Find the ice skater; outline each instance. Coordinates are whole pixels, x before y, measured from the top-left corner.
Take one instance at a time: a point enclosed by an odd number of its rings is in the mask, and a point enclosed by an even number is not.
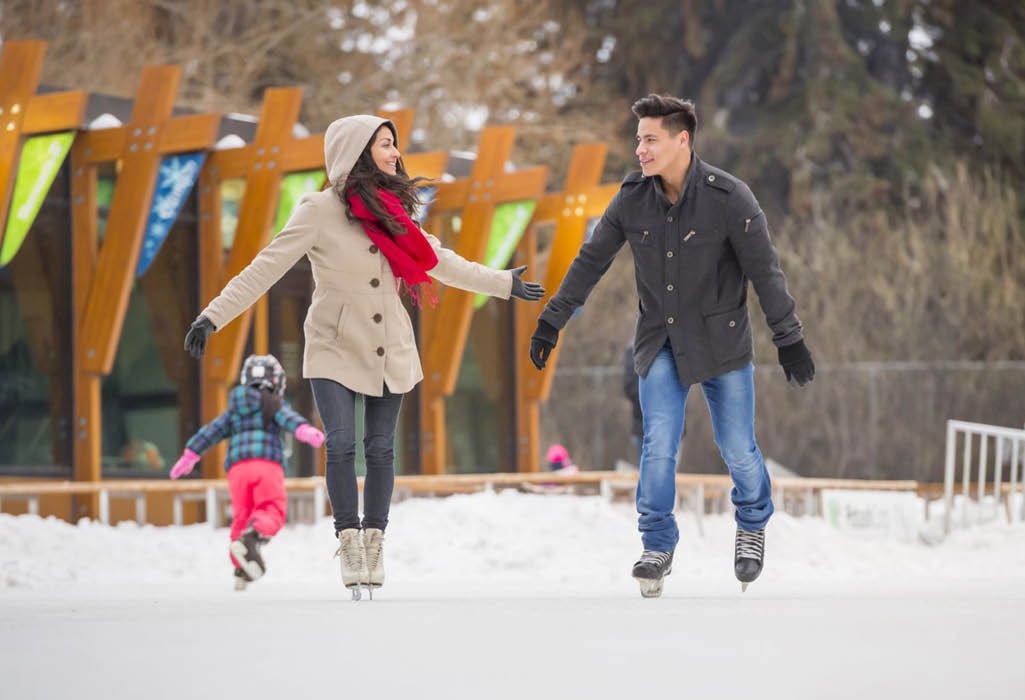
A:
[[[736,510],[735,574],[744,589],[759,576],[764,563],[765,527],[773,511],[769,476],[755,438],[752,344],[747,305],[748,280],[752,282],[766,316],[786,379],[802,386],[814,378],[815,368],[761,208],[748,186],[736,177],[702,161],[693,151],[697,122],[694,103],[670,96],[650,95],[635,102],[631,110],[638,119],[636,153],[642,170],[627,176],[588,241],[584,243],[558,289],[541,314],[530,347],[531,360],[542,370],[561,330],[610,265],[625,242],[632,248],[640,306],[633,353],[642,412],[643,436],[636,501],[643,551],[632,572],[646,598],[661,595],[664,576],[670,573],[679,533],[674,517],[676,456],[684,428],[684,407],[691,384],[700,383],[709,409],[715,441],[733,479],[732,500]]]
[[[371,590],[384,584],[383,540],[393,491],[395,431],[402,399],[423,377],[412,323],[399,295],[404,292],[415,305],[435,300],[431,277],[453,287],[506,299],[512,297],[532,301],[543,298],[542,286],[520,279],[524,268],[497,270],[462,258],[421,229],[412,217],[420,203],[417,194],[421,178],[410,179],[401,160],[395,127],[389,120],[361,114],[334,121],[325,132],[325,167],[331,187],[302,197],[286,226],[258,256],[203,310],[187,334],[186,345],[194,357],[202,356],[208,336],[247,309],[303,255],[309,257],[316,286],[306,318],[303,375],[311,380],[314,395],[327,435],[326,484],[333,512],[343,584],[359,599],[361,585]],[[364,442],[366,461],[363,516],[359,514],[355,458],[355,408],[358,395],[365,397]]]
[[[317,448],[324,442],[324,435],[306,419],[291,409],[283,399],[286,382],[285,372],[276,358],[270,355],[252,355],[243,363],[240,384],[230,392],[227,410],[196,433],[187,443],[183,454],[170,471],[170,479],[176,479],[191,472],[203,453],[223,439],[230,438],[226,468],[233,516],[230,533],[229,556],[235,567],[235,588],[241,590],[264,575],[267,568],[260,549],[281,529],[287,514],[287,506],[281,438],[283,432],[294,433],[299,440]]]

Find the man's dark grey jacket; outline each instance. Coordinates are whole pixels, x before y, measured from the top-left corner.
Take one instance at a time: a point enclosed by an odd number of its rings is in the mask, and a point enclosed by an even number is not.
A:
[[[660,179],[635,173],[626,178],[589,239],[578,252],[558,290],[546,306],[539,319],[561,330],[576,308],[580,307],[626,241],[633,251],[640,310],[634,342],[634,362],[638,375],[645,377],[655,357],[669,338],[681,383],[689,385],[738,369],[752,360],[752,339],[747,307],[747,281],[753,282],[777,348],[801,341],[802,328],[769,235],[766,218],[749,187],[739,179],[693,156],[680,198],[671,205],[662,190]]]

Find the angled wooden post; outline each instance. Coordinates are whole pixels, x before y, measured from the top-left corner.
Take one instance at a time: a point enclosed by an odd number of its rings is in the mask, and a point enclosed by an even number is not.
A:
[[[82,91],[65,92],[36,95],[46,47],[43,41],[9,41],[4,43],[0,60],[0,250],[2,250],[21,156],[26,139],[34,135],[75,130],[80,126],[86,109],[87,95]],[[50,324],[30,323],[26,328],[33,359],[40,371],[52,378],[49,397],[51,425],[56,427],[65,417],[65,410],[74,389],[58,374],[66,369],[74,370],[74,357],[59,361],[49,350],[58,346],[52,336],[56,327],[65,324],[70,327],[71,338],[74,343],[75,321],[70,308],[62,319],[61,311],[64,307],[56,290],[57,279],[64,272],[52,269],[36,237],[27,239],[18,256],[10,262],[9,272],[12,276],[19,306],[27,317],[47,317],[53,320]],[[55,458],[73,464],[73,454],[65,454],[63,447],[54,443]],[[49,280],[50,297],[29,290],[38,285],[38,280]],[[75,283],[73,268],[71,284]]]
[[[87,96],[84,91],[75,91],[35,95],[46,49],[46,43],[42,41],[6,41],[0,56],[0,244],[3,239],[8,219],[7,215],[19,165],[22,146],[26,137],[35,134],[76,129],[80,126],[86,108]]]
[[[292,134],[301,107],[302,90],[298,88],[271,88],[266,90],[255,140],[245,147],[216,151],[208,159],[200,178],[201,278],[201,307],[212,298],[259,253],[269,240],[274,216],[278,205],[282,176],[289,172],[323,168],[323,134],[297,139]],[[227,326],[211,336],[201,367],[202,421],[207,423],[226,409],[229,390],[237,378],[254,310],[249,309]],[[226,263],[222,265],[221,214],[220,182],[234,178],[246,178],[246,188],[240,205],[237,229]],[[224,443],[209,452],[203,463],[203,476],[210,478],[223,476]],[[265,347],[266,334],[260,344]]]
[[[506,174],[505,168],[515,137],[515,127],[503,126],[486,128],[481,136],[476,160],[470,178],[439,184],[433,212],[463,210],[460,232],[447,244],[465,259],[480,260],[484,255],[495,206],[502,203],[537,198],[542,195],[547,173],[547,168],[537,167]],[[446,469],[444,398],[454,390],[473,311],[474,294],[448,287],[436,309],[423,311],[421,317],[425,379],[421,388],[421,456],[423,474],[440,474]]]
[[[204,150],[213,144],[221,116],[208,114],[172,118],[171,114],[181,71],[177,66],[151,66],[143,69],[130,123],[123,127],[87,132],[81,136],[72,151],[73,235],[75,242],[91,247],[76,252],[86,260],[95,259],[93,270],[81,273],[89,277],[88,284],[76,283],[76,292],[85,298],[75,299],[75,307],[82,310],[75,349],[77,359],[75,412],[76,480],[98,480],[101,475],[101,430],[100,391],[102,377],[112,371],[161,159],[166,154]],[[96,255],[95,163],[120,160],[122,166],[114,190],[104,241]],[[89,509],[95,514],[98,503],[94,501]],[[86,264],[78,262],[75,270],[81,270]]]
[[[547,195],[541,199],[532,219],[531,228],[538,223],[556,221],[556,228],[544,277],[546,298],[534,304],[520,303],[516,305],[517,411],[517,463],[519,471],[532,472],[539,470],[540,441],[539,436],[539,404],[549,396],[561,342],[549,357],[544,372],[538,372],[529,359],[529,339],[536,327],[537,318],[549,298],[554,295],[583,242],[588,220],[601,215],[619,188],[619,184],[599,185],[608,148],[602,142],[574,146],[564,191]],[[527,235],[519,248],[524,257],[520,264],[533,264],[536,239]]]

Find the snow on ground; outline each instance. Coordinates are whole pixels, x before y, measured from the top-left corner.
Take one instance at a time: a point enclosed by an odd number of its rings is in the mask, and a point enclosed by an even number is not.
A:
[[[226,529],[141,527],[129,522],[111,528],[87,521],[75,526],[50,518],[0,516],[0,697],[7,698],[99,698],[354,697],[375,700],[393,697],[635,697],[649,694],[733,698],[1025,698],[1025,525],[993,524],[958,531],[936,545],[838,531],[822,519],[775,515],[768,529],[766,572],[744,595],[732,575],[733,521],[728,516],[706,516],[700,536],[693,515],[680,515],[682,537],[662,599],[642,600],[628,570],[639,553],[633,508],[595,498],[503,492],[403,501],[393,508],[386,546],[388,582],[375,601],[350,602],[339,580],[330,521],[287,527],[266,549],[268,576],[241,594],[232,591]]]

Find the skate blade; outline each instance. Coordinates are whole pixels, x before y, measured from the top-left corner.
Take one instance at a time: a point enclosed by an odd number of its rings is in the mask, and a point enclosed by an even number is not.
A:
[[[749,585],[750,584],[746,582],[742,582],[741,585],[742,593],[746,592],[747,589]]]
[[[249,577],[253,581],[255,581],[264,575],[264,570],[257,562],[248,560],[245,557],[246,550],[244,545],[237,539],[231,543],[229,549],[234,561]]]
[[[240,578],[236,578],[234,584],[234,590],[239,591],[243,591],[246,589],[248,581]]]
[[[362,599],[362,591],[360,585],[356,584],[357,585],[347,586],[347,587],[351,592],[351,601],[358,601]]]
[[[641,595],[645,598],[655,598],[660,597],[663,591],[664,582],[663,579],[644,579],[638,578],[637,580],[639,584]]]

